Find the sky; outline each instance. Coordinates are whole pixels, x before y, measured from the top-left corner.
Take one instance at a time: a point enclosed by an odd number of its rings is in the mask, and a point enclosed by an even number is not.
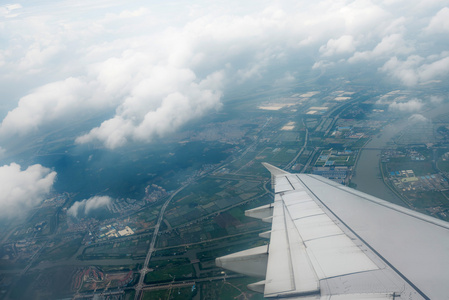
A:
[[[371,1],[367,0],[279,1],[203,1],[29,1],[0,5],[0,166],[0,174],[12,174],[0,197],[0,211],[13,212],[15,203],[26,203],[31,207],[39,203],[57,178],[50,166],[21,166],[17,163],[1,164],[2,157],[14,157],[9,147],[15,139],[24,139],[95,116],[106,116],[91,127],[76,133],[73,143],[93,145],[113,150],[135,143],[148,143],[174,132],[190,122],[222,108],[230,91],[250,85],[270,81],[277,85],[292,84],[305,72],[363,69],[386,78],[404,89],[438,83],[447,86],[449,73],[449,0],[399,0]],[[395,104],[390,109],[414,113],[429,99],[409,99]],[[15,194],[16,189],[25,185],[40,186]],[[80,210],[88,208],[89,198],[81,204]]]

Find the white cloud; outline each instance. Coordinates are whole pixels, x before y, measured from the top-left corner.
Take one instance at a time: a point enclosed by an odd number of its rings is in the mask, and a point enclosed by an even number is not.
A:
[[[68,79],[48,84],[41,87],[24,97],[20,99],[17,108],[9,112],[2,122],[0,129],[0,136],[9,137],[18,134],[22,135],[31,132],[35,132],[43,125],[56,121],[60,121],[67,120],[68,117],[74,118],[84,110],[92,108],[100,104],[98,99],[92,99],[93,89],[85,82],[77,78],[68,78]]]
[[[312,66],[312,69],[324,69],[335,66],[335,63],[330,61],[322,60],[321,60],[317,62]]]
[[[426,58],[416,55],[411,55],[405,60],[401,60],[396,57],[392,58],[383,65],[379,70],[387,73],[391,76],[400,80],[404,85],[412,86],[419,83],[424,84],[430,81],[438,80],[449,74],[449,52],[444,52],[439,55],[433,55]]]
[[[444,7],[431,19],[429,24],[425,29],[425,31],[432,33],[449,32],[449,7]]]
[[[111,205],[113,200],[111,197],[107,196],[95,196],[88,199],[83,199],[85,200],[75,202],[67,211],[68,214],[74,217],[78,217],[80,214],[84,216],[88,215],[91,211],[101,208],[104,208],[109,209]]]
[[[414,48],[406,43],[403,38],[401,34],[396,33],[385,37],[377,44],[373,50],[360,52],[356,52],[352,57],[348,59],[348,62],[352,63],[364,60],[376,59],[382,57],[390,57],[393,55],[408,54],[412,52]]]
[[[393,34],[383,38],[381,42],[375,47],[373,51],[373,55],[377,56],[389,53],[400,54],[407,54],[413,51],[414,50],[412,46],[407,45],[403,38],[404,37],[400,34]]]
[[[449,56],[441,53],[447,49],[446,36],[436,28],[446,28],[447,0],[435,0],[430,2],[395,0],[383,1],[357,0],[339,1],[325,0],[312,2],[281,0],[274,3],[254,1],[218,3],[203,5],[194,2],[156,5],[152,3],[110,2],[45,3],[33,6],[1,8],[0,12],[25,11],[15,18],[8,18],[0,24],[0,34],[4,37],[0,43],[0,78],[13,81],[12,90],[18,85],[22,88],[15,107],[4,118],[0,128],[0,139],[18,134],[25,135],[85,116],[86,112],[116,112],[111,118],[99,120],[95,127],[79,134],[78,143],[100,143],[109,148],[116,148],[134,141],[150,142],[156,137],[167,135],[192,120],[219,109],[227,92],[258,81],[272,85],[291,82],[296,76],[289,76],[316,69],[336,69],[349,62],[367,62],[373,71],[384,73],[404,84],[410,86],[436,80],[445,80],[449,66]]]
[[[30,166],[25,170],[21,171],[21,166],[12,162],[11,164],[0,167],[0,218],[8,218],[8,219],[24,215],[28,210],[40,204],[44,197],[50,192],[56,177],[56,172],[37,164]]]
[[[430,102],[434,104],[439,104],[443,102],[444,101],[444,97],[440,96],[437,96],[434,95],[430,96]]]
[[[103,122],[99,127],[93,129],[88,133],[75,140],[80,143],[99,141],[107,147],[112,149],[123,145],[130,141],[151,142],[154,137],[160,137],[173,132],[188,121],[202,116],[209,111],[220,108],[220,101],[221,93],[212,88],[219,86],[219,81],[223,79],[220,73],[216,73],[199,82],[191,71],[171,68],[157,68],[149,77],[145,79],[133,89],[131,93],[117,109],[116,116]]]
[[[354,39],[352,36],[348,35],[344,35],[337,39],[330,39],[325,46],[321,46],[319,50],[322,54],[322,56],[326,57],[330,56],[350,53],[354,52],[356,48],[355,49]]]
[[[382,71],[388,73],[393,77],[397,78],[404,84],[410,86],[416,85],[419,81],[419,77],[417,73],[416,74],[416,69],[423,60],[423,58],[417,55],[413,55],[408,57],[406,61],[401,61],[395,56],[388,60],[380,69]]]
[[[14,12],[17,10],[19,10],[23,7],[19,4],[9,4],[1,6],[0,7],[0,17],[11,18],[15,17],[19,14]]]
[[[409,112],[415,112],[419,111],[423,108],[424,104],[421,100],[415,98],[405,102],[395,101],[389,105],[389,109],[390,111]]]
[[[46,64],[57,54],[65,48],[57,42],[51,42],[47,45],[43,45],[42,43],[35,43],[28,48],[26,53],[24,57],[20,60],[19,64],[19,68],[27,71],[28,72],[35,72]]]
[[[449,53],[448,56],[445,57],[433,62],[427,64],[423,64],[418,70],[419,75],[422,82],[424,82],[439,78],[448,74],[449,74]]]

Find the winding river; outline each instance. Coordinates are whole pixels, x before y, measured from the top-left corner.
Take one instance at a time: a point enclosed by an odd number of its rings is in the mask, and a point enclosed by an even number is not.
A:
[[[369,194],[388,201],[399,204],[403,202],[385,185],[381,175],[379,167],[379,162],[381,153],[380,149],[385,148],[395,135],[405,128],[405,122],[399,123],[398,121],[397,123],[386,126],[380,134],[374,137],[363,147],[368,149],[362,149],[355,169],[355,173],[351,181],[357,185],[356,189]]]
[[[406,128],[408,124],[407,119],[402,119],[384,127],[381,133],[368,142],[361,151],[357,164],[355,168],[355,173],[351,181],[357,185],[356,189],[394,203],[402,204],[402,202],[385,184],[382,179],[379,168],[379,162],[382,148],[386,148],[393,137]],[[443,103],[434,108],[421,113],[426,118],[431,119],[449,113],[449,103]]]

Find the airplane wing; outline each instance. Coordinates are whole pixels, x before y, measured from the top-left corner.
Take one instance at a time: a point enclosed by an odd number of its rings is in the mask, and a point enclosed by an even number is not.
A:
[[[260,235],[270,239],[270,244],[217,258],[217,266],[250,276],[261,277],[262,281],[249,285],[249,289],[263,293],[265,298],[311,299],[330,300],[363,299],[449,299],[449,223],[425,215],[390,203],[369,195],[344,186],[319,176],[307,174],[291,174],[264,162],[265,167],[271,172],[275,196],[274,203],[246,211],[247,216],[258,218],[272,223],[272,230]]]

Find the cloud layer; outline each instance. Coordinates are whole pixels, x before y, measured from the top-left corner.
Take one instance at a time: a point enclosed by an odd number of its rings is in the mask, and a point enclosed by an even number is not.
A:
[[[88,1],[80,1],[75,5],[42,3],[39,7],[32,6],[7,5],[0,8],[5,21],[0,24],[0,34],[5,38],[0,44],[0,76],[7,94],[18,95],[17,86],[29,91],[17,98],[5,100],[9,108],[0,126],[0,142],[18,135],[24,136],[85,117],[89,113],[103,114],[113,112],[111,117],[99,121],[95,127],[78,135],[77,143],[96,143],[112,149],[134,142],[148,142],[177,130],[188,122],[220,109],[227,93],[243,87],[248,83],[293,84],[298,75],[316,69],[339,68],[343,66],[384,74],[391,80],[406,87],[439,82],[447,85],[449,73],[448,0],[421,1],[389,0],[382,1],[356,0],[292,1],[284,0],[275,2],[253,1],[207,4],[196,2],[157,5],[151,2],[134,2],[130,4],[115,2],[94,4]]]
[[[405,101],[396,101],[392,102],[389,106],[389,110],[391,111],[408,112],[418,112],[423,108],[424,104],[421,100],[415,98],[410,100],[403,102]]]
[[[67,211],[68,214],[76,218],[76,217],[81,216],[85,216],[89,215],[89,213],[100,208],[104,208],[109,209],[109,208],[112,203],[112,199],[108,196],[95,196],[88,199],[83,199],[85,200],[75,202]]]
[[[0,168],[0,218],[10,219],[16,217],[25,215],[30,209],[35,207],[40,204],[46,195],[50,192],[56,177],[56,172],[37,164],[30,166],[25,170],[21,170],[21,166],[12,162],[10,165],[5,165]]]

